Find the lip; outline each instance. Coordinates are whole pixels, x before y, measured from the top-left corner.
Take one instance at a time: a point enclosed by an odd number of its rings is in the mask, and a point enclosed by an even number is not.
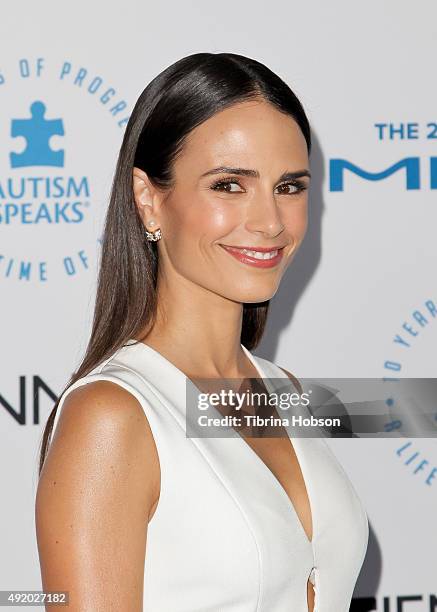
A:
[[[223,249],[236,259],[241,262],[248,265],[259,268],[271,268],[277,266],[283,257],[283,252],[285,245],[281,247],[280,246],[274,247],[261,247],[239,246],[235,246],[220,244]],[[278,250],[278,254],[270,259],[257,259],[241,252],[244,249],[265,253]]]

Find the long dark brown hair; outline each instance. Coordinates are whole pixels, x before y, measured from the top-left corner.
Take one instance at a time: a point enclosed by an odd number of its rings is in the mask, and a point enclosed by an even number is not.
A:
[[[50,414],[44,429],[40,450],[39,475],[47,453],[56,413],[62,395],[76,381],[87,374],[142,330],[150,331],[156,321],[158,252],[156,242],[146,241],[143,224],[137,211],[133,195],[133,166],[144,170],[152,183],[162,190],[171,190],[174,185],[173,163],[182,150],[187,136],[197,126],[218,112],[237,103],[255,99],[264,99],[296,121],[305,137],[309,154],[311,149],[311,135],[309,123],[301,103],[291,89],[281,78],[260,62],[244,56],[230,53],[196,53],[183,58],[168,67],[151,81],[139,96],[126,127],[113,179],[110,200],[104,225],[96,297],[91,334],[84,358],[61,393]],[[250,350],[256,347],[262,337],[267,318],[269,301],[243,305],[241,343]]]

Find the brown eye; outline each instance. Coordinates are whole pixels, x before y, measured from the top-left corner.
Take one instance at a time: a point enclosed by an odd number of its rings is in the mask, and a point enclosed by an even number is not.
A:
[[[230,193],[238,193],[239,191],[240,190],[230,189],[231,185],[236,185],[240,187],[242,187],[241,186],[238,181],[234,180],[235,179],[232,179],[228,180],[220,180],[214,183],[211,187],[212,190],[218,191],[222,191]]]
[[[295,181],[290,181],[282,184],[278,186],[278,189],[290,187],[294,187],[292,191],[286,191],[282,193],[285,195],[292,195],[297,194],[307,189],[307,186],[302,182],[297,180]]]

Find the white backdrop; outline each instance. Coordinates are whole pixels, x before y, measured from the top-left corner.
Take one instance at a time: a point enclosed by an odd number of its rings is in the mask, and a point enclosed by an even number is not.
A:
[[[0,589],[41,589],[34,526],[34,498],[37,482],[37,445],[54,399],[83,353],[89,333],[94,299],[99,238],[117,153],[129,113],[144,86],[164,68],[185,55],[201,51],[242,53],[265,63],[287,81],[303,103],[313,129],[314,147],[311,159],[310,224],[306,239],[273,301],[266,336],[256,352],[302,377],[331,377],[436,376],[435,348],[437,339],[436,230],[437,163],[433,174],[431,157],[437,156],[434,60],[436,52],[437,5],[425,1],[414,7],[408,1],[390,0],[353,3],[341,0],[278,1],[208,2],[83,2],[62,5],[46,2],[3,2],[0,29],[0,280],[1,299],[0,460],[1,470]],[[437,595],[437,447],[433,439],[329,440],[365,505],[370,523],[369,547],[354,594],[361,609],[393,611],[402,596],[416,597],[402,608],[411,612],[431,610],[430,595]],[[35,137],[39,112],[41,121],[57,120],[47,126],[47,140]],[[390,173],[391,166],[409,158],[409,166]],[[355,171],[341,170],[337,159],[354,165]],[[56,159],[52,151],[64,150],[64,159]],[[423,470],[414,471],[423,459],[427,462]],[[375,598],[373,606],[357,599]],[[342,189],[334,190],[336,178]]]

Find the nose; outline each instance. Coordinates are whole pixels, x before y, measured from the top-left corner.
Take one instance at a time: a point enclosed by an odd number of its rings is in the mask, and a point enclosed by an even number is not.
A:
[[[256,233],[261,233],[268,237],[275,237],[281,233],[284,229],[279,209],[274,197],[264,196],[255,197],[250,203],[247,210],[246,229],[251,232]]]

